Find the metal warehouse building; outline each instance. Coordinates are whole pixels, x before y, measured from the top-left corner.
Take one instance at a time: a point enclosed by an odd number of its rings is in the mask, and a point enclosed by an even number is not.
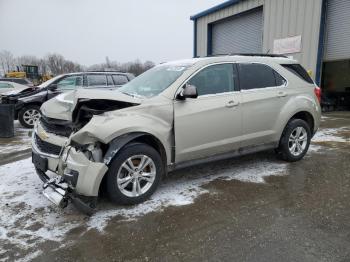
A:
[[[350,106],[350,0],[231,0],[195,15],[190,18],[194,23],[194,56],[201,56],[236,53],[272,53],[288,55],[299,61],[306,69],[310,71],[317,84],[321,86],[324,94],[323,103],[331,107],[345,108]]]

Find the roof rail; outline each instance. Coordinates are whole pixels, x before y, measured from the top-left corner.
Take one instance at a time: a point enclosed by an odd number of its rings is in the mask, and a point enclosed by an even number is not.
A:
[[[100,73],[107,73],[105,72],[112,73],[126,73],[126,72],[115,70],[88,70],[85,72]]]
[[[287,56],[283,55],[275,54],[253,53],[231,53],[229,54],[222,54],[208,55],[207,57],[224,56],[254,56],[269,57],[284,58],[288,58]]]

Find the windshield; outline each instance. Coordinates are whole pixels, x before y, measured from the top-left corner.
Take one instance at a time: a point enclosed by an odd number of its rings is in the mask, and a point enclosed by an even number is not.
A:
[[[37,87],[41,88],[44,88],[48,86],[52,83],[56,81],[58,79],[62,77],[62,75],[58,75],[60,76],[57,76],[53,78],[49,79],[49,80],[44,82]]]
[[[171,65],[160,65],[153,68],[147,71],[133,80],[126,84],[117,90],[123,93],[134,96],[147,97],[151,97],[155,96],[159,94],[167,88],[181,76],[188,66],[183,66]]]

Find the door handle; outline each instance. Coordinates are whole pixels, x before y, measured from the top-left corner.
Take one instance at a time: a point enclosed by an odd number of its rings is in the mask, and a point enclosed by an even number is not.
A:
[[[280,97],[286,97],[287,95],[288,94],[284,91],[279,91],[281,92],[278,92],[277,96]]]
[[[227,108],[231,108],[239,105],[239,102],[234,102],[236,101],[232,100],[228,102],[227,102],[226,106]]]

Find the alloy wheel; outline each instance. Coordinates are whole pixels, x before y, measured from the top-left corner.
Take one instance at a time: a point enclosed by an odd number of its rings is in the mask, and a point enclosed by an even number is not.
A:
[[[156,174],[156,167],[154,161],[149,157],[145,155],[134,155],[125,160],[118,170],[117,179],[117,185],[119,189],[125,196],[132,197],[137,197],[142,195],[146,193],[152,186],[155,180]]]
[[[305,150],[307,146],[308,140],[308,136],[307,132],[304,127],[299,127],[301,126],[297,127],[291,132],[289,139],[288,146],[290,153],[294,156],[300,156]]]
[[[39,120],[40,116],[41,116],[40,112],[36,109],[29,109],[24,112],[23,117],[24,122],[28,125],[33,126],[36,121]]]

